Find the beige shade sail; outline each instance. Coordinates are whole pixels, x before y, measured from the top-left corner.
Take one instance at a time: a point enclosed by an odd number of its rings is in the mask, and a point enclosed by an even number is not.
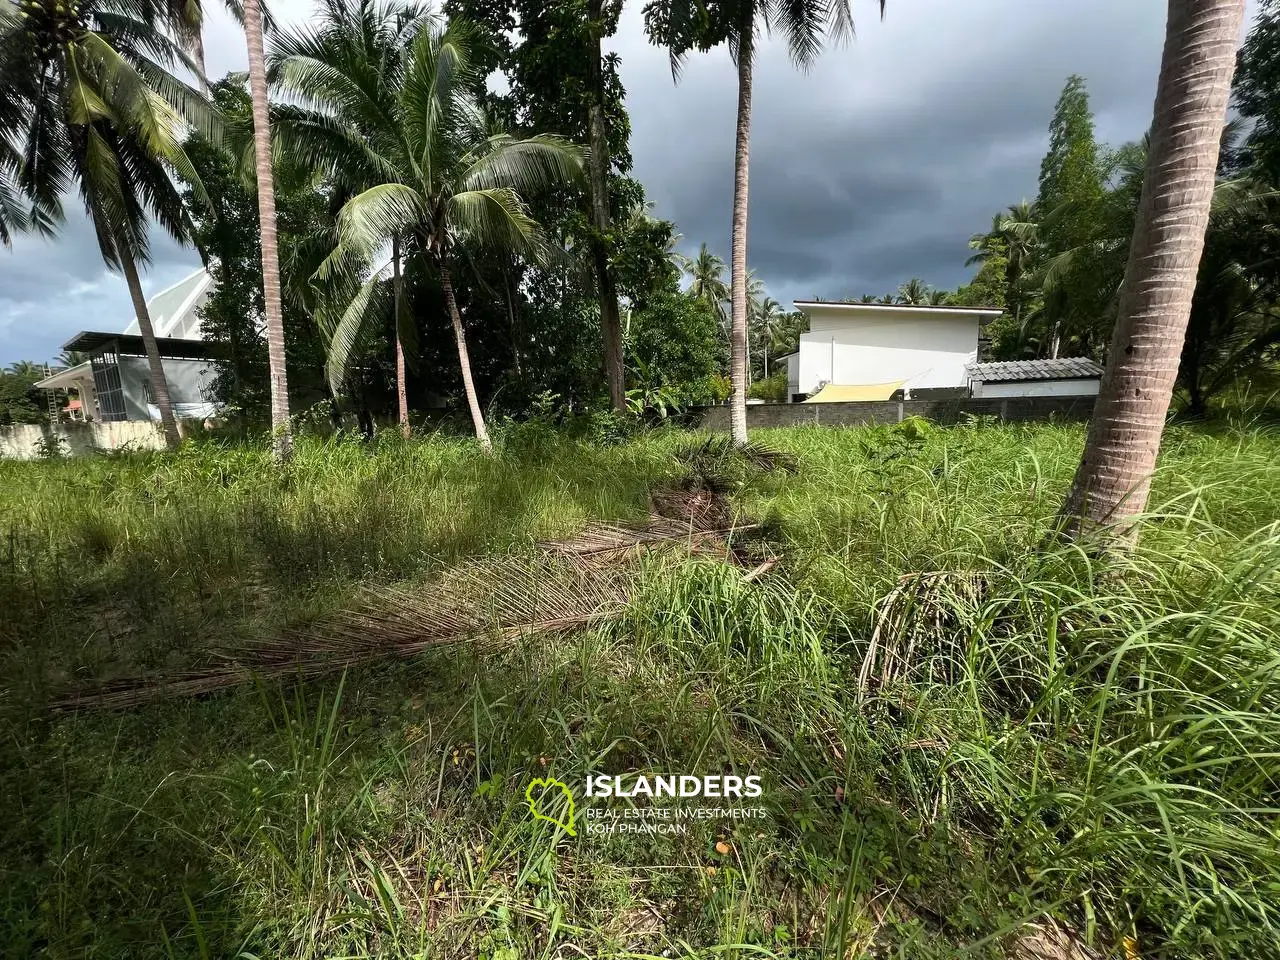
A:
[[[901,388],[905,381],[900,380],[885,383],[854,385],[828,384],[803,402],[810,403],[852,402],[861,401],[885,401],[890,399],[895,391]]]

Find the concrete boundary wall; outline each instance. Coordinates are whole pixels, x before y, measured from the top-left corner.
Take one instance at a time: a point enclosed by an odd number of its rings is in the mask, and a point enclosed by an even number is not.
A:
[[[62,422],[53,427],[39,424],[24,424],[0,426],[0,458],[23,459],[37,459],[43,447],[51,446],[55,437],[60,441],[58,445],[61,454],[76,455],[99,450],[160,450],[166,447],[162,428],[159,422],[140,421],[96,422]],[[183,420],[178,420],[180,433],[185,433]]]
[[[747,408],[748,424],[751,428],[785,427],[806,425],[849,426],[897,423],[915,415],[941,423],[956,423],[968,417],[995,417],[1003,421],[1088,420],[1091,414],[1096,397],[1056,397],[879,401],[837,403],[749,404]],[[717,431],[727,431],[729,427],[729,406],[719,405],[691,410],[691,420],[695,426]]]

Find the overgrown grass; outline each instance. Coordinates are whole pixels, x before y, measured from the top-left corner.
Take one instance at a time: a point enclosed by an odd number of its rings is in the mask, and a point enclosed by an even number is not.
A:
[[[180,454],[0,466],[4,669],[0,842],[0,953],[98,957],[573,956],[1005,956],[1027,923],[1053,917],[1105,954],[1177,957],[1276,956],[1279,889],[1280,664],[1280,436],[1256,427],[1171,428],[1140,550],[1119,563],[1044,542],[1083,441],[1075,425],[907,427],[763,432],[756,439],[798,455],[797,476],[740,475],[737,507],[765,524],[785,560],[758,580],[713,561],[648,560],[624,621],[575,635],[438,651],[305,685],[287,682],[112,715],[48,716],[43,701],[72,680],[197,663],[209,650],[343,607],[361,582],[418,581],[461,557],[517,550],[595,520],[642,517],[651,485],[682,470],[670,453],[689,438],[663,433],[612,449],[516,434],[492,461],[460,442],[303,445],[296,465],[279,475],[262,449],[195,447]],[[578,789],[588,773],[760,774],[765,819],[692,821],[687,834],[566,834],[530,816],[522,794],[531,777],[553,775]],[[947,572],[897,591],[902,576],[923,571]],[[582,807],[623,809],[629,801],[577,798]]]

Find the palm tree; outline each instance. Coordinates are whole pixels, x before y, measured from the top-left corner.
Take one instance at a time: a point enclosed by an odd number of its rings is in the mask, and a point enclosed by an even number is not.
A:
[[[432,21],[424,21],[410,40],[402,69],[363,73],[332,50],[321,35],[301,34],[280,45],[279,82],[282,89],[315,107],[282,110],[277,127],[284,148],[359,191],[345,203],[338,217],[339,245],[318,275],[342,277],[352,262],[364,265],[366,278],[334,327],[330,341],[330,378],[340,377],[348,356],[370,319],[386,267],[370,266],[379,250],[392,249],[392,276],[398,278],[401,258],[419,257],[438,275],[457,345],[464,390],[478,441],[487,452],[491,447],[471,373],[464,328],[454,292],[453,272],[462,256],[488,249],[546,261],[551,250],[522,197],[582,178],[583,151],[557,137],[541,135],[519,140],[492,128],[474,94],[478,77],[472,60],[473,28],[457,19],[444,28]]]
[[[18,204],[19,220],[4,212],[12,225],[51,234],[64,217],[61,197],[77,185],[106,264],[124,273],[145,347],[153,395],[170,449],[180,442],[163,367],[137,269],[148,260],[147,221],[149,214],[180,243],[188,239],[190,224],[169,172],[180,174],[204,200],[203,186],[179,142],[184,122],[213,137],[215,124],[208,102],[169,72],[176,63],[191,69],[190,60],[164,31],[156,10],[120,0],[91,0],[79,6],[45,4],[30,0],[21,7],[0,9],[0,144],[0,193],[7,193],[5,209]]]
[[[281,303],[279,257],[266,71],[263,44],[263,18],[259,0],[243,0],[244,26],[247,48],[254,133],[255,174],[259,211],[265,320],[269,370],[274,454],[277,462],[287,462],[292,454],[292,446],[282,307]]]
[[[897,303],[907,305],[920,305],[929,303],[931,288],[920,278],[914,277],[899,286],[896,298]]]
[[[779,334],[782,330],[787,318],[787,313],[780,303],[771,296],[767,296],[758,303],[753,313],[753,325],[758,346],[758,353],[763,359],[763,377],[767,379],[769,375],[769,359]]]
[[[702,243],[696,258],[685,258],[683,264],[684,270],[690,274],[690,295],[709,304],[722,323],[726,318],[725,302],[729,299],[730,291],[723,278],[725,265],[723,260],[709,250],[707,244]]]
[[[748,314],[747,263],[748,171],[753,75],[757,33],[761,26],[781,31],[794,64],[805,70],[820,51],[824,34],[829,33],[839,41],[852,35],[853,25],[847,0],[746,0],[725,6],[719,16],[708,17],[705,5],[687,0],[653,0],[646,10],[650,36],[670,49],[674,75],[678,76],[679,63],[691,49],[706,50],[721,43],[727,43],[738,73],[738,92],[731,243],[731,378],[733,386],[730,422],[732,443],[739,448],[748,442],[746,413]],[[880,0],[882,16],[886,0]]]
[[[383,96],[401,85],[409,46],[427,17],[425,10],[416,6],[385,5],[369,0],[348,4],[335,0],[325,0],[318,12],[315,25],[300,33],[281,35],[269,60],[270,79],[327,111],[326,116],[363,136],[375,135],[383,123]],[[383,307],[389,303],[394,345],[399,424],[404,437],[410,436],[406,380],[407,352],[416,353],[416,329],[408,312],[403,271],[404,259],[399,236],[391,238],[389,276],[367,301],[370,312],[386,315]],[[351,194],[379,184],[381,178],[362,179],[360,165],[339,164],[333,173]],[[289,84],[290,64],[325,65],[327,84],[312,78],[309,87],[299,95],[300,86]],[[343,351],[330,366],[331,388],[338,392],[350,351]],[[326,300],[351,302],[356,290],[341,292],[331,285]],[[316,316],[331,334],[335,319],[322,302]]]
[[[1166,37],[1150,135],[1150,153],[1107,363],[1081,461],[1061,513],[1064,534],[1074,538],[1098,529],[1133,537],[1134,529],[1127,521],[1144,510],[1174,384],[1194,294],[1215,185],[1215,174],[1236,58],[1235,51],[1244,14],[1244,0],[1169,0]]]
[[[593,230],[590,243],[597,284],[605,351],[605,365],[611,405],[616,412],[625,413],[627,409],[619,301],[606,239],[610,231],[610,211],[607,175],[610,161],[605,113],[605,89],[601,58],[601,40],[605,27],[604,0],[588,0],[587,18],[591,41],[588,52],[590,93],[587,130],[589,147],[590,199]]]

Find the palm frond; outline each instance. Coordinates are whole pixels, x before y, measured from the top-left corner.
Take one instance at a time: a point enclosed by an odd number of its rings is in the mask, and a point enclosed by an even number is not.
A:
[[[385,183],[367,189],[346,202],[338,216],[338,235],[342,247],[358,253],[371,254],[380,246],[389,242],[394,235],[402,234],[423,221],[427,214],[427,206],[420,194],[412,188],[398,183]]]
[[[523,197],[538,191],[562,186],[583,179],[584,150],[561,137],[542,133],[522,140],[506,134],[499,134],[488,138],[461,177],[460,182],[464,190],[480,190],[505,187],[513,189]]]
[[[470,190],[457,193],[449,197],[447,207],[450,224],[455,233],[482,247],[510,250],[535,263],[545,263],[554,256],[553,249],[518,194],[510,188],[491,188],[482,190]]]
[[[350,359],[362,341],[375,329],[382,327],[387,319],[391,293],[389,282],[379,273],[375,273],[362,284],[336,323],[327,331],[326,354],[326,375],[332,390],[336,393],[340,392]]]

